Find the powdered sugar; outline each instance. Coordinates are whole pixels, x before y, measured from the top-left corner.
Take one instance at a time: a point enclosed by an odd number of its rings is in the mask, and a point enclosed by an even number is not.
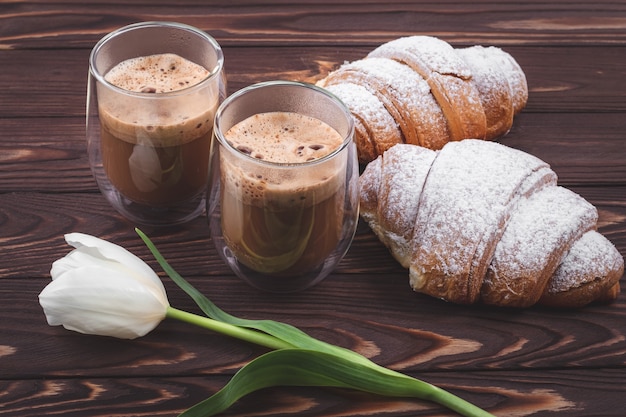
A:
[[[505,78],[509,83],[512,96],[514,112],[517,113],[524,107],[528,98],[528,89],[525,75],[519,65],[511,55],[499,48],[493,47],[484,48],[484,54],[489,56],[489,64],[498,68],[505,74]],[[472,48],[478,49],[483,47],[476,46]]]
[[[543,270],[548,256],[556,250],[563,247],[567,248],[571,245],[570,241],[582,235],[582,233],[595,227],[597,220],[597,210],[588,202],[573,192],[562,187],[547,187],[528,198],[523,200],[512,215],[505,232],[498,244],[494,261],[504,261],[517,276],[524,275],[527,268],[537,271]]]
[[[561,187],[550,186],[544,188],[521,201],[511,216],[504,233],[499,241],[481,292],[483,301],[489,304],[505,305],[519,307],[532,305],[537,302],[549,277],[553,274],[564,255],[574,242],[585,232],[594,228],[597,221],[597,211],[590,203],[571,191]]]
[[[596,232],[597,212],[594,207],[577,194],[556,185],[556,176],[546,163],[531,155],[496,143],[474,140],[449,143],[439,152],[411,151],[411,145],[396,145],[368,166],[360,182],[363,217],[400,262],[410,256],[409,276],[411,285],[415,290],[450,301],[464,304],[476,302],[481,295],[486,303],[502,306],[526,307],[537,302],[563,306],[579,306],[603,297],[619,279],[623,270],[623,258],[608,240]],[[559,293],[583,287],[583,296],[561,297]],[[558,294],[549,300],[543,300],[547,293]],[[407,242],[407,236],[413,226],[413,235]],[[584,285],[593,282],[591,288]]]
[[[399,145],[391,149],[385,156],[382,167],[384,174],[383,180],[384,188],[380,190],[380,202],[385,201],[385,207],[379,207],[382,227],[397,237],[394,241],[392,251],[398,254],[397,258],[404,267],[408,267],[410,260],[410,245],[417,216],[422,188],[437,153],[425,148],[409,145]],[[411,166],[410,171],[402,168],[407,166]],[[408,188],[403,184],[413,184]]]
[[[409,36],[390,41],[371,51],[366,58],[342,65],[317,83],[323,87],[341,86],[337,93],[350,107],[356,121],[357,134],[360,162],[368,162],[395,144],[403,142],[440,150],[447,142],[468,139],[493,139],[508,132],[513,122],[513,115],[525,105],[527,98],[527,88],[522,70],[511,56],[497,47],[476,47],[457,50],[441,39],[427,36]],[[386,112],[394,121],[388,126],[400,129],[401,137],[382,129],[381,121],[387,119]],[[379,103],[353,87],[343,87],[347,84],[354,84],[365,88]],[[360,101],[367,104],[362,106],[356,105]]]
[[[362,118],[372,129],[379,130],[397,129],[397,125],[389,113],[378,99],[366,89],[362,86],[351,83],[329,85],[328,90],[335,94],[355,113],[363,117]]]
[[[612,271],[623,268],[624,260],[611,242],[610,242],[602,235],[595,231],[590,231],[582,236],[573,246],[553,276],[548,282],[547,291],[550,293],[557,293],[566,291],[605,277]]]
[[[443,40],[434,37],[424,36],[411,36],[397,39],[389,42],[380,46],[370,53],[368,56],[372,57],[379,56],[385,56],[408,52],[420,61],[415,61],[418,66],[422,68],[422,76],[429,72],[434,72],[451,75],[467,79],[472,75],[464,62],[456,55],[452,46]]]
[[[392,59],[407,65],[426,80],[436,101],[441,108],[447,121],[449,136],[444,140],[440,138],[433,138],[430,142],[435,149],[439,149],[449,140],[460,140],[468,138],[477,138],[484,139],[486,132],[486,117],[478,91],[469,80],[471,76],[469,68],[452,47],[444,41],[439,39],[425,36],[413,36],[395,40],[380,46],[370,53],[367,57],[379,57]]]
[[[492,54],[487,52],[494,50],[481,47],[470,47],[472,48],[459,49],[455,51],[462,57],[472,72],[472,76],[471,81],[479,93],[480,99],[485,113],[487,130],[486,135],[486,139],[492,139],[505,134],[509,131],[512,125],[514,112],[513,101],[511,87],[507,79],[508,74],[504,73],[500,67],[491,58]]]
[[[407,143],[420,144],[429,147],[427,142],[432,138],[447,137],[447,126],[445,118],[439,106],[430,92],[428,84],[422,77],[407,66],[386,58],[368,58],[345,65],[329,75],[323,83],[327,86],[343,83],[353,83],[361,85],[366,88],[379,99],[398,124]]]
[[[457,302],[475,302],[487,267],[511,209],[519,197],[518,192],[530,174],[546,164],[528,154],[495,143],[476,140],[467,140],[459,142],[451,142],[441,150],[432,167],[423,190],[413,241],[414,253],[410,270],[416,274],[445,277],[445,281],[468,281],[467,293],[453,295]]]
[[[369,162],[395,144],[402,143],[402,135],[396,122],[379,99],[363,86],[351,83],[330,84],[327,89],[341,99],[351,111],[356,123],[362,125],[364,131],[357,130],[357,143],[359,150],[359,159],[363,162]]]

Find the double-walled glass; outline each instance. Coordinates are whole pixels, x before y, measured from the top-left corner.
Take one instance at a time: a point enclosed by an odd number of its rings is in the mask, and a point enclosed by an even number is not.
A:
[[[358,168],[352,116],[343,103],[327,91],[308,84],[284,81],[255,84],[230,96],[219,108],[216,117],[211,162],[211,174],[208,213],[212,240],[221,256],[236,274],[256,288],[273,292],[290,292],[304,289],[321,281],[337,266],[347,251],[355,233],[358,217]],[[277,112],[294,113],[307,116],[323,122],[340,135],[340,145],[329,154],[318,159],[294,163],[274,162],[263,159],[248,149],[237,149],[227,138],[227,132],[238,123],[254,115]]]
[[[191,220],[203,212],[207,187],[210,146],[215,113],[226,94],[223,53],[218,43],[210,36],[197,28],[173,22],[145,22],[124,27],[109,34],[97,43],[90,56],[87,104],[87,140],[90,165],[102,193],[113,207],[134,223],[153,225],[171,225]],[[125,60],[161,54],[174,54],[203,67],[208,73],[198,83],[195,79],[189,85],[171,92],[133,92],[110,83],[105,77],[109,70]]]

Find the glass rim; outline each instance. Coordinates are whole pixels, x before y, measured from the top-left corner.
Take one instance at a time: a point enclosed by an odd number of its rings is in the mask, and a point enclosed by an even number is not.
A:
[[[305,82],[276,80],[256,83],[243,88],[234,93],[228,97],[221,103],[216,112],[214,120],[214,134],[221,145],[245,159],[265,166],[280,168],[280,167],[287,168],[299,166],[312,166],[323,163],[333,158],[349,146],[353,141],[355,129],[355,125],[354,120],[350,111],[344,103],[335,95],[329,91],[321,87]],[[289,87],[304,88],[312,90],[329,98],[342,112],[345,115],[348,122],[348,131],[343,135],[343,140],[340,146],[330,153],[322,157],[310,161],[296,162],[277,162],[260,159],[242,152],[237,149],[225,138],[220,125],[222,114],[237,100],[249,92],[270,87]],[[332,126],[330,127],[337,130]]]
[[[95,44],[90,53],[89,60],[89,72],[97,81],[108,88],[121,94],[142,98],[160,99],[189,94],[190,91],[203,88],[208,82],[221,75],[224,65],[224,57],[222,49],[218,42],[210,35],[206,32],[196,27],[182,23],[167,21],[149,21],[135,23],[121,27],[105,35]],[[205,40],[212,46],[216,53],[217,57],[217,64],[211,69],[207,68],[209,74],[197,83],[191,86],[178,90],[160,93],[148,93],[131,91],[119,87],[109,82],[105,79],[105,75],[98,71],[96,64],[96,58],[99,52],[105,44],[111,40],[128,32],[149,28],[155,28],[162,27],[174,28],[189,32],[196,35]]]

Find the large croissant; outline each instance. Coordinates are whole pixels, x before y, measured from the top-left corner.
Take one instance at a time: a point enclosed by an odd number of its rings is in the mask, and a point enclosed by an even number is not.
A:
[[[494,142],[469,139],[446,144],[439,152],[408,144],[397,144],[368,165],[360,178],[362,216],[393,255],[409,271],[410,283],[414,290],[457,303],[468,304],[479,302],[491,305],[514,307],[527,307],[537,303],[557,307],[580,307],[595,301],[612,301],[620,291],[619,282],[624,270],[624,260],[613,244],[596,231],[598,215],[596,208],[574,192],[556,185],[557,177],[546,163],[531,155]]]
[[[440,150],[447,142],[471,138],[491,140],[507,133],[513,124],[513,116],[527,104],[528,92],[525,75],[516,61],[507,53],[498,48],[475,46],[463,49],[455,49],[443,40],[427,36],[413,36],[397,39],[379,46],[365,58],[342,66],[317,83],[337,95],[349,108],[355,118],[357,147],[360,163],[367,163],[397,143],[409,143]]]

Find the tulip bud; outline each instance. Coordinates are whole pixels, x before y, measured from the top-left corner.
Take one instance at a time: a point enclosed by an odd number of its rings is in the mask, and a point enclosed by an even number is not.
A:
[[[66,329],[88,334],[111,336],[119,338],[132,339],[145,335],[157,326],[165,317],[169,304],[164,286],[155,272],[142,260],[120,246],[89,235],[78,233],[72,233],[65,236],[67,243],[76,248],[64,257],[54,262],[51,271],[52,282],[47,285],[38,296],[49,325],[63,325]]]

